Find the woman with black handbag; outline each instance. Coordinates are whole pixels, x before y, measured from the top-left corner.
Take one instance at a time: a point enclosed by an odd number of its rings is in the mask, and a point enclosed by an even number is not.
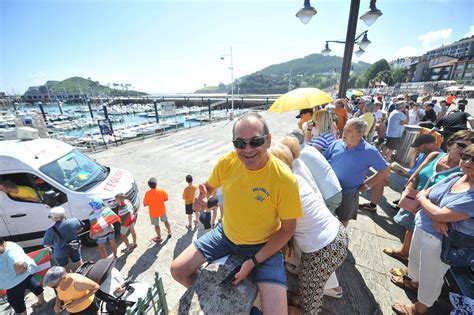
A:
[[[45,232],[43,243],[45,247],[51,246],[53,250],[53,256],[60,266],[65,266],[69,263],[69,259],[79,267],[83,263],[81,255],[80,245],[80,241],[78,237],[78,234],[83,228],[85,224],[76,218],[66,219],[64,207],[55,207],[50,209],[48,217],[54,222],[54,225]]]
[[[418,301],[410,305],[396,304],[392,305],[393,310],[399,314],[423,314],[439,297],[444,280],[444,275],[452,265],[459,266],[474,267],[474,144],[470,144],[461,154],[460,167],[463,173],[456,173],[447,177],[427,190],[420,191],[417,196],[422,208],[417,214],[415,220],[416,225],[409,254],[408,275],[412,280],[402,280],[407,287],[418,288]],[[449,246],[458,241],[462,239],[455,247]]]

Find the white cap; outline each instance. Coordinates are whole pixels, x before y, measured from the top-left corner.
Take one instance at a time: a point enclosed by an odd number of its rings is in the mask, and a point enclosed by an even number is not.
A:
[[[54,207],[50,209],[49,214],[50,217],[65,217],[65,209],[62,207]]]

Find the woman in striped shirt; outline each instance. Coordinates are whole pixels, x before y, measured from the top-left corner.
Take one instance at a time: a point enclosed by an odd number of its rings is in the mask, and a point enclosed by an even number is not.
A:
[[[322,109],[314,113],[312,120],[307,123],[305,130],[305,142],[310,145],[314,146],[316,148],[322,153],[328,147],[336,140],[336,130],[334,122],[333,115],[330,111]]]

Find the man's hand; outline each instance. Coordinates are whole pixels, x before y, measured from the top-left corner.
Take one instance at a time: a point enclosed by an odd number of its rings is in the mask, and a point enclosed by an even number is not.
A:
[[[14,264],[14,268],[17,275],[21,274],[27,271],[28,266],[27,265],[25,262],[17,262]]]
[[[243,263],[241,268],[239,272],[235,275],[235,279],[232,283],[234,284],[232,285],[237,285],[242,281],[246,279],[255,266],[252,260],[248,259]]]
[[[193,202],[193,210],[196,211],[200,211],[206,209],[207,205],[207,190],[205,184],[201,184],[200,183],[198,191],[197,189],[195,195]]]
[[[61,306],[57,304],[55,304],[54,307],[54,312],[57,313],[61,313],[63,310]]]

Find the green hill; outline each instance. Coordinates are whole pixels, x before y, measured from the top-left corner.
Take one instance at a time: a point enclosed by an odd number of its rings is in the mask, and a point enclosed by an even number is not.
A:
[[[80,77],[72,77],[61,81],[47,81],[44,85],[29,87],[23,96],[26,97],[35,95],[38,96],[48,96],[53,99],[55,95],[72,95],[76,94],[91,96],[101,96],[105,97],[112,96],[126,96],[131,95],[138,96],[147,95],[147,93],[132,90],[128,89],[132,86],[129,84],[122,84],[114,83],[106,85],[101,85],[98,81],[94,81],[89,78],[87,79]]]
[[[234,83],[234,93],[239,93],[243,94],[248,93],[262,94],[283,93],[287,92],[290,86],[291,89],[306,86],[324,89],[334,84],[340,77],[342,62],[343,58],[336,56],[324,56],[320,54],[312,54],[301,58],[292,60],[282,63],[269,66],[261,70],[236,80]],[[369,68],[370,64],[362,62],[352,63],[352,73],[350,83],[354,82],[356,77],[364,73]],[[220,84],[219,87],[208,87],[196,91],[196,93],[215,93],[230,92],[230,85],[226,85]]]

